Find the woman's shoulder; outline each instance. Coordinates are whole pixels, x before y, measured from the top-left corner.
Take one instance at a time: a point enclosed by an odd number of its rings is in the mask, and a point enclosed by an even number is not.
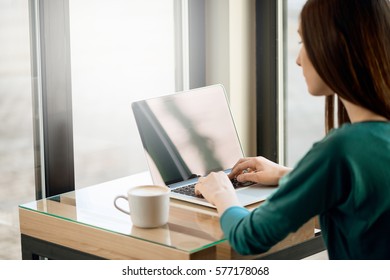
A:
[[[387,155],[390,163],[390,122],[364,122],[366,123],[345,124],[339,128],[334,129],[330,132],[321,140],[313,144],[311,148],[301,159],[295,166],[294,169],[299,168],[308,168],[311,170],[311,166],[333,166],[338,169],[340,164],[344,165],[352,161],[371,160],[371,156],[380,154]]]
[[[345,124],[338,128],[334,129],[325,137],[320,141],[314,144],[313,148],[319,148],[331,151],[336,151],[340,153],[344,151],[352,151],[356,152],[357,150],[371,148],[381,148],[381,145],[388,143],[390,145],[390,122],[359,122],[361,123]]]

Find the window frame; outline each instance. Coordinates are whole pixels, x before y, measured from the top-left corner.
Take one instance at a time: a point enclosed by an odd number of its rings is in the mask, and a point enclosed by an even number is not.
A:
[[[69,14],[69,0],[29,0],[29,7],[31,34],[31,55],[33,90],[34,143],[36,186],[36,198],[39,199],[75,190],[72,107]],[[284,94],[285,90],[284,43],[284,24],[286,0],[258,0],[254,2],[256,11],[256,150],[258,154],[280,163],[284,162]],[[174,0],[176,37],[176,63],[178,71],[176,75],[176,91],[204,86],[206,82],[205,71],[206,64],[205,45],[205,0]]]

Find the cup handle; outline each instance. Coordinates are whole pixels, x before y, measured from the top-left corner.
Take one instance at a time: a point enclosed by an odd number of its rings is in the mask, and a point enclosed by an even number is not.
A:
[[[130,215],[130,211],[125,210],[118,206],[117,203],[117,201],[119,198],[126,199],[124,200],[128,201],[128,198],[126,196],[120,195],[118,196],[114,199],[114,205],[117,209],[126,214]]]

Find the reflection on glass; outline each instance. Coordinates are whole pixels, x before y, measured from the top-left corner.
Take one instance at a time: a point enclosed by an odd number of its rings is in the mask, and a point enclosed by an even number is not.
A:
[[[209,172],[230,169],[239,158],[243,156],[242,151],[223,89],[220,85],[205,88],[142,101],[133,103],[133,109],[143,144],[148,156],[150,166],[156,166],[165,184],[169,184],[208,174]]]

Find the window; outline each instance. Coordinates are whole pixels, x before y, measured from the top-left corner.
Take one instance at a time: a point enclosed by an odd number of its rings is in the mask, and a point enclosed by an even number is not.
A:
[[[175,55],[174,20],[174,0],[142,0],[132,1],[124,0],[106,1],[87,0],[83,1],[69,0],[70,27],[73,127],[75,175],[75,188],[82,187],[126,176],[133,173],[147,170],[145,158],[131,109],[131,102],[137,100],[174,92],[175,88]]]
[[[273,14],[275,1],[173,0],[117,0],[113,1],[93,0],[61,0],[39,1],[5,0],[0,2],[0,67],[1,129],[0,184],[1,188],[0,229],[1,242],[5,242],[7,250],[1,252],[0,259],[20,258],[19,231],[17,205],[34,199],[34,168],[33,135],[41,134],[44,129],[49,130],[42,143],[35,143],[37,161],[42,160],[35,167],[39,172],[42,165],[43,185],[55,185],[66,177],[73,179],[73,171],[65,172],[52,158],[62,163],[72,150],[66,165],[73,169],[73,151],[76,182],[76,187],[83,187],[147,169],[130,106],[131,101],[180,90],[183,85],[177,82],[178,54],[184,51],[178,49],[177,38],[186,22],[177,21],[177,8],[189,11],[189,30],[198,36],[189,40],[188,68],[180,70],[198,74],[185,82],[194,87],[222,82],[227,89],[240,136],[246,135],[245,145],[253,156],[255,148],[254,126],[245,126],[256,117],[254,98],[256,94],[255,83],[255,7],[260,2],[265,14]],[[33,107],[31,95],[35,98],[42,93],[33,82],[33,95],[31,89],[31,76],[50,90],[39,96],[46,101],[42,111],[49,116],[48,123],[33,128],[32,116],[36,117],[36,102]],[[35,64],[42,63],[43,76],[35,75],[36,67],[30,68],[30,56]],[[71,98],[67,88],[69,61],[71,70]],[[70,138],[74,147],[62,150],[63,143],[68,144]],[[29,3],[31,15],[36,15],[29,28]],[[29,36],[41,42],[32,42],[31,56]],[[179,39],[185,41],[189,35],[183,33]],[[66,106],[71,107],[60,114],[55,114]],[[61,193],[64,189],[55,189],[53,193]],[[53,192],[46,192],[42,196],[50,196]],[[262,33],[257,41],[264,41]],[[246,97],[240,100],[244,92]],[[51,143],[49,148],[43,145]],[[43,48],[36,48],[41,43]]]
[[[0,259],[20,259],[20,237],[18,215],[18,205],[34,199],[34,160],[33,145],[31,79],[29,37],[28,1],[15,0],[0,1],[0,107],[0,136],[0,249]]]
[[[280,80],[277,73],[283,66],[275,66],[282,41],[277,39],[275,28],[281,17],[280,8],[276,14],[276,8],[283,7],[282,1],[261,1],[165,0],[164,4],[157,0],[127,2],[118,0],[110,2],[96,1],[55,0],[39,2],[32,10],[36,16],[34,29],[38,38],[33,57],[42,57],[34,71],[42,75],[36,79],[41,81],[42,88],[33,90],[42,98],[42,131],[39,150],[43,159],[41,176],[45,193],[41,196],[49,196],[73,190],[77,187],[81,187],[120,177],[146,169],[143,154],[130,109],[130,102],[140,97],[144,98],[180,90],[184,88],[220,83],[224,84],[231,103],[233,115],[247,155],[254,155],[257,141],[260,153],[267,149],[272,156],[277,156],[277,108],[281,88],[275,85]],[[169,62],[161,68],[155,61],[145,69],[137,68],[137,72],[129,71],[138,59],[150,62],[150,57],[157,53],[156,58]],[[262,66],[261,80],[257,80],[257,85],[266,85],[262,88],[256,87],[256,68],[258,64]],[[140,50],[132,44],[143,44],[137,41],[137,34],[149,43]],[[165,74],[166,84],[156,84],[156,77],[150,77],[157,73],[158,78]],[[142,96],[139,88],[131,86],[130,79],[134,82],[142,81]],[[138,56],[132,57],[127,48],[140,52]],[[127,25],[137,19],[139,23],[136,29]],[[159,16],[166,17],[168,23],[159,22]],[[164,29],[152,34],[157,29],[156,24]],[[254,45],[261,43],[257,52]],[[134,36],[127,38],[132,29]],[[134,8],[135,2],[142,6]],[[134,137],[128,137],[131,130]],[[168,52],[161,51],[167,46]],[[264,131],[256,131],[260,126]],[[138,34],[137,29],[144,29]],[[261,59],[256,58],[260,52]]]
[[[300,39],[297,32],[299,24],[299,14],[306,0],[295,0],[293,1],[288,1],[287,26],[287,36],[288,38],[286,63],[287,67],[286,118],[286,165],[293,167],[297,162],[311,147],[314,142],[320,140],[324,134],[324,99],[320,97],[312,97],[308,92],[301,68],[296,64],[296,60],[300,47],[299,43]]]

